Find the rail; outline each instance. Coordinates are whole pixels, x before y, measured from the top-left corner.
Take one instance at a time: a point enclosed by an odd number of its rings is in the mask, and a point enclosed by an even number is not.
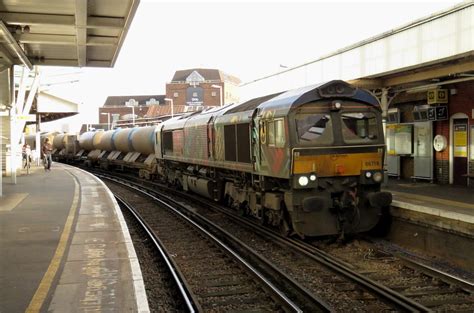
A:
[[[226,244],[205,228],[213,227],[211,225],[207,225],[204,227],[176,208],[168,203],[160,199],[153,194],[145,190],[143,186],[137,187],[129,182],[125,183],[118,179],[103,174],[99,175],[95,174],[103,179],[109,180],[127,187],[128,188],[138,192],[153,200],[168,209],[198,230],[222,249],[226,251],[228,255],[230,255],[243,267],[250,273],[263,285],[265,290],[269,291],[274,299],[288,312],[303,312],[303,310],[289,298],[261,273],[253,266]],[[320,309],[317,311],[329,311],[326,309]],[[178,202],[173,204],[177,206],[181,206]],[[321,304],[317,304],[321,307],[324,308]]]
[[[171,257],[164,246],[159,239],[151,229],[146,221],[144,221],[135,209],[131,206],[123,199],[119,195],[114,194],[117,201],[120,205],[128,210],[134,217],[146,233],[151,240],[167,266],[167,269],[173,278],[177,287],[178,287],[179,292],[182,297],[188,311],[188,312],[193,313],[197,311],[196,300],[190,291],[190,289],[185,280],[179,273],[176,266]]]

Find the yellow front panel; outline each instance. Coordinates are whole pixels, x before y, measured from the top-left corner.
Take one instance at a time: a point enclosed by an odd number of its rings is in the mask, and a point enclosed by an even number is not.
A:
[[[307,156],[294,156],[293,173],[296,174],[301,174],[315,172],[319,177],[340,176],[345,176],[360,175],[361,170],[382,170],[382,153],[374,152],[368,153],[344,154],[331,154]]]

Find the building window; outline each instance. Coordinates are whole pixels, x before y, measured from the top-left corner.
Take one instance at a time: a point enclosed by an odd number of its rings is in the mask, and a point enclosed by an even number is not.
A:
[[[217,93],[214,91],[212,91],[211,95],[214,97],[216,97]]]
[[[174,92],[173,96],[176,98],[180,95],[179,94],[178,92]]]

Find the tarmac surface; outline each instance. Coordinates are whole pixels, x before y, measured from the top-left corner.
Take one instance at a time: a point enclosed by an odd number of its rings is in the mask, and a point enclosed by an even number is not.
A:
[[[101,311],[118,312],[148,312],[148,305],[139,264],[124,220],[119,207],[107,187],[100,181],[88,173],[70,166],[54,163],[51,172],[46,172],[41,168],[35,168],[30,175],[19,176],[16,185],[9,183],[9,178],[4,178],[4,196],[0,201],[0,312],[97,312]]]

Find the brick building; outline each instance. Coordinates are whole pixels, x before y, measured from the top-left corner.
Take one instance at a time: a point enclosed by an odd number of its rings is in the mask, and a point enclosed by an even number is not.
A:
[[[153,106],[165,105],[165,95],[130,95],[128,96],[108,96],[103,106],[99,108],[99,124],[106,125],[110,124],[112,128],[118,121],[128,120],[132,122],[133,116],[138,119],[147,117],[148,110]]]
[[[167,117],[176,114],[193,111],[199,108],[210,106],[217,106],[230,103],[239,102],[238,87],[240,80],[217,69],[188,69],[176,71],[171,81],[166,84],[166,95],[142,95],[120,96],[109,96],[103,106],[99,110],[99,124],[107,128],[109,122],[111,127],[118,124],[128,121],[132,122],[134,114],[135,120],[146,121],[146,118]]]
[[[225,73],[216,69],[205,69],[195,68],[176,71],[171,81],[166,84],[166,98],[173,100],[174,105],[203,106],[217,106],[231,103],[239,102],[238,85],[242,82],[236,77]]]

